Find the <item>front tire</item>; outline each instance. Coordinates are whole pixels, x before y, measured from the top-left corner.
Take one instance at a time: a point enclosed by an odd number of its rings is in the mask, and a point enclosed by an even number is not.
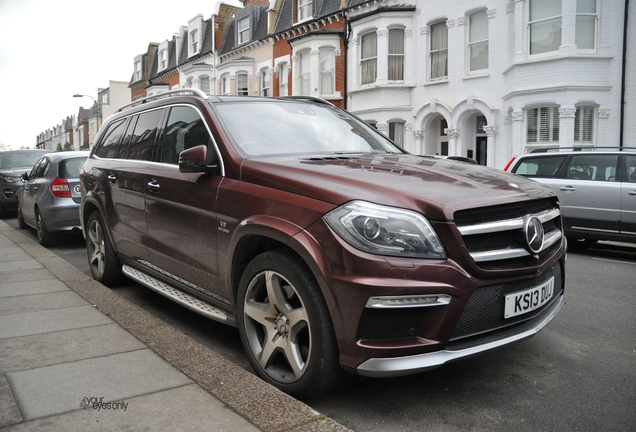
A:
[[[319,287],[305,263],[290,252],[281,250],[266,252],[256,257],[247,267],[240,281],[237,303],[238,307],[238,323],[242,344],[254,369],[261,378],[285,392],[298,398],[307,398],[329,390],[344,380],[346,374],[340,367],[336,340],[329,312]]]
[[[113,286],[123,278],[122,267],[105,229],[105,225],[102,216],[98,211],[94,211],[89,217],[87,223],[87,234],[86,239],[87,255],[91,272],[95,280],[107,286]]]

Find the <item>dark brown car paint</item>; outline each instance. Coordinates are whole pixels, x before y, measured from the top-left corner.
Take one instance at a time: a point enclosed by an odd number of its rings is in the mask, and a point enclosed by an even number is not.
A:
[[[520,269],[487,271],[477,267],[466,251],[457,228],[451,222],[455,211],[466,208],[493,205],[552,196],[552,192],[530,181],[477,166],[407,155],[396,155],[311,161],[309,157],[245,159],[234,149],[209,104],[195,98],[172,97],[158,102],[154,106],[182,103],[196,106],[209,126],[222,160],[225,176],[180,173],[173,167],[165,168],[166,177],[158,164],[152,164],[152,174],[142,180],[147,168],[143,163],[134,168],[135,175],[111,183],[106,180],[110,172],[121,176],[117,168],[129,168],[133,162],[117,161],[100,170],[93,167],[93,157],[89,158],[84,176],[85,195],[82,210],[84,221],[95,208],[104,214],[109,233],[118,252],[133,258],[147,257],[155,265],[211,291],[214,298],[222,297],[233,311],[240,272],[246,264],[241,253],[248,251],[257,237],[293,249],[309,266],[320,286],[329,308],[338,340],[341,365],[354,368],[369,358],[413,355],[443,349],[472,292],[479,286],[503,283],[540,274],[564,259],[564,239],[557,243],[535,265]],[[353,199],[411,209],[426,215],[448,253],[447,261],[383,257],[355,250],[331,230],[322,218],[325,213]],[[360,318],[368,297],[375,295],[426,294],[452,294],[453,300],[447,307],[429,308],[424,325],[413,339],[386,343],[362,343],[358,337]],[[112,207],[105,194],[126,193],[138,202],[141,192],[146,193],[146,203],[129,215]],[[140,216],[143,208],[148,216],[148,231],[135,226],[126,218]],[[147,184],[154,179],[160,184],[161,193],[151,192]],[[145,109],[142,105],[121,114],[127,116]],[[184,218],[184,211],[189,214],[186,225],[178,225]],[[172,176],[181,180],[178,187]]]

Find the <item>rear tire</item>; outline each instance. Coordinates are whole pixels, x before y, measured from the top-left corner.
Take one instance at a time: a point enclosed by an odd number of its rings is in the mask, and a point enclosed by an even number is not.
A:
[[[102,216],[98,211],[94,211],[89,217],[87,223],[87,233],[86,238],[87,256],[91,272],[95,280],[107,286],[111,286],[121,281],[123,277],[121,264],[107,234]]]
[[[46,247],[50,246],[54,244],[56,240],[56,236],[52,233],[49,232],[39,210],[36,209],[35,214],[37,235],[40,245]]]
[[[342,383],[348,375],[340,367],[336,338],[327,305],[313,275],[302,260],[286,250],[278,250],[263,253],[250,262],[242,276],[238,292],[238,325],[242,343],[253,368],[261,378],[283,391],[297,398],[308,398],[324,392]]]

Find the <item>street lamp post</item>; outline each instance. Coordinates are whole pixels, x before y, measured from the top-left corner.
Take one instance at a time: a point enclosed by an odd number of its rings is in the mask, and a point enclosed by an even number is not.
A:
[[[101,124],[101,106],[100,102],[96,100],[96,99],[89,95],[76,94],[72,96],[75,98],[82,97],[88,97],[92,99],[95,103],[97,107],[97,121],[95,133],[96,134]],[[89,141],[89,145],[90,147],[90,143]]]

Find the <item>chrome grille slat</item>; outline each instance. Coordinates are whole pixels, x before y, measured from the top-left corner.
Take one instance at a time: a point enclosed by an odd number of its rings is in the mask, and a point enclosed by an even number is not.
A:
[[[520,237],[527,217],[536,217],[544,226],[545,232],[543,245],[538,254],[542,253],[560,240],[562,236],[560,228],[554,224],[554,220],[560,217],[560,210],[556,207],[544,209],[529,206],[526,212],[520,211],[515,215],[509,214],[502,219],[475,223],[473,219],[472,223],[458,224],[457,227],[469,250],[470,255],[476,263],[499,261],[527,257],[532,255],[525,247],[512,239]],[[489,234],[508,232],[512,232],[506,245],[500,244],[495,247],[489,247],[490,239]],[[468,238],[472,239],[469,243]]]

